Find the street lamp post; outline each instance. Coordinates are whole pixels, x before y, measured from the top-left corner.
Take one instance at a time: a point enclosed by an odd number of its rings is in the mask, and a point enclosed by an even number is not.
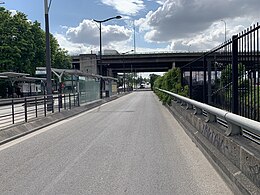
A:
[[[125,57],[124,59],[125,54],[127,54],[134,51],[135,50],[132,50],[122,53],[123,57],[123,90],[125,93]],[[132,70],[132,67],[131,68]]]
[[[99,23],[99,28],[100,38],[99,36],[100,40],[99,42],[100,44],[99,59],[99,64],[100,68],[99,69],[99,74],[102,76],[103,74],[102,59],[102,28],[101,30],[102,26],[102,23],[106,22],[110,20],[116,19],[120,19],[123,17],[119,16],[114,16],[116,17],[112,17],[104,20],[96,20],[94,19],[92,20],[98,23]],[[103,94],[103,84],[102,77],[100,79],[100,97],[102,100]]]
[[[123,17],[119,16],[114,16],[116,17],[112,17],[104,20],[96,20],[94,19],[92,20],[98,23],[99,23],[100,37],[99,36],[100,40],[99,39],[100,47],[99,56],[100,64],[100,75],[103,75],[102,64],[102,31],[101,26],[102,28],[102,23],[106,22],[110,20],[116,19],[120,19]]]
[[[51,58],[50,41],[49,23],[49,8],[48,0],[44,0],[45,16],[45,26],[46,44],[46,80],[47,84],[46,88],[47,92],[48,106],[48,110],[50,110],[52,106],[52,102],[50,103],[52,92],[51,69]]]
[[[225,28],[224,27],[225,33],[225,43],[226,41],[226,24],[225,20],[222,19],[221,21],[224,22]]]

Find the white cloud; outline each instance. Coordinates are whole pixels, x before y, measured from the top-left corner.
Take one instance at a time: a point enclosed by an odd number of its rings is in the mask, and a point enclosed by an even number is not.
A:
[[[63,29],[67,29],[66,33],[62,34],[60,33],[56,33],[55,36],[61,46],[67,50],[70,54],[89,53],[91,52],[96,53],[99,51],[99,25],[91,20],[84,20],[76,27],[65,27],[67,28],[60,27]],[[132,30],[127,29],[123,26],[113,25],[106,25],[102,24],[102,43],[103,49],[116,49],[121,52],[127,50],[129,43],[131,40]]]
[[[144,1],[142,0],[101,0],[103,4],[111,6],[119,12],[119,13],[129,15],[136,15],[137,13],[145,8]]]
[[[69,27],[66,33],[67,38],[72,42],[77,43],[83,43],[93,45],[99,45],[99,25],[93,21],[91,20],[84,20],[76,27]],[[103,23],[102,28],[102,42],[104,45],[109,44],[113,42],[117,42],[126,41],[130,39],[132,31],[122,26],[114,25],[104,25]]]
[[[162,42],[168,42],[173,40],[187,38],[195,35],[200,34],[210,28],[213,23],[221,20],[222,19],[229,20],[246,17],[252,19],[257,16],[260,8],[259,0],[250,0],[246,1],[240,0],[217,0],[219,1],[211,0],[168,0],[155,11],[149,12],[146,17],[139,20],[140,29],[146,32],[145,38],[147,41]]]

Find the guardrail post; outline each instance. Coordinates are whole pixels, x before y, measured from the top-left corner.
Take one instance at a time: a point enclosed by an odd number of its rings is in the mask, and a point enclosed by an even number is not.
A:
[[[26,123],[28,118],[27,117],[27,100],[28,99],[24,98],[24,109],[25,117],[25,121]]]
[[[212,122],[216,122],[217,120],[216,116],[210,113],[207,113],[207,116],[206,123]]]
[[[237,114],[238,114],[238,44],[237,35],[233,35],[235,36],[232,36],[232,113]]]
[[[201,115],[202,113],[202,109],[195,107],[195,110],[194,115]]]
[[[15,121],[14,114],[15,116],[14,105],[14,100],[12,98],[12,121],[13,125],[15,122],[14,119]]]
[[[229,136],[236,135],[241,135],[242,131],[241,127],[229,122],[228,123],[228,128],[226,132],[225,131],[225,135]]]
[[[186,110],[193,109],[193,105],[187,103],[186,106]]]

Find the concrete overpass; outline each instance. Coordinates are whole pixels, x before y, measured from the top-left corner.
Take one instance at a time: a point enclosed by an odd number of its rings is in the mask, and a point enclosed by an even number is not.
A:
[[[133,71],[140,72],[166,72],[173,67],[179,67],[183,66],[196,59],[203,55],[203,52],[192,52],[188,53],[182,52],[184,53],[148,53],[144,54],[140,53],[133,54],[117,55],[103,55],[102,58],[102,63],[103,67],[113,72],[113,73],[124,72],[122,71],[129,72]],[[201,64],[203,68],[203,64],[198,63],[198,67]]]

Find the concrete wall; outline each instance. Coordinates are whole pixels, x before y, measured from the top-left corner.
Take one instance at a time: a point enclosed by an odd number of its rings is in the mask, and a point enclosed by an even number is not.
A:
[[[257,144],[248,140],[242,136],[226,136],[224,133],[226,128],[215,122],[213,123],[206,123],[204,115],[194,115],[194,110],[187,110],[177,102],[173,101],[171,106],[167,106],[172,113],[183,126],[188,134],[209,160],[226,180],[235,193],[248,194],[260,194],[260,145]]]

